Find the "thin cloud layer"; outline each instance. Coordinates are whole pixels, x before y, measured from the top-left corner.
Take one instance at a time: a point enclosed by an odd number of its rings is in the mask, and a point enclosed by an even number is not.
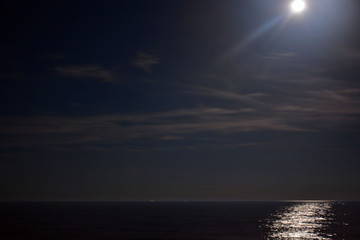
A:
[[[152,71],[152,67],[160,63],[160,58],[154,55],[142,51],[138,51],[136,57],[132,62],[134,66],[139,68],[146,72],[147,73],[151,73]]]
[[[113,114],[79,117],[64,117],[45,116],[23,117],[4,117],[0,119],[4,127],[0,132],[4,138],[13,139],[4,145],[9,146],[61,145],[74,144],[105,144],[124,143],[142,139],[155,139],[163,141],[184,141],[192,135],[201,133],[216,136],[230,136],[245,132],[271,131],[276,132],[313,132],[325,130],[334,131],[348,129],[359,121],[358,117],[360,106],[360,88],[349,84],[340,88],[333,86],[340,80],[329,77],[319,75],[318,66],[307,67],[301,60],[301,56],[292,52],[272,52],[259,57],[264,65],[260,69],[253,60],[240,66],[246,70],[238,69],[216,73],[209,72],[206,76],[211,76],[212,83],[198,81],[196,85],[186,85],[184,93],[198,101],[205,99],[211,99],[215,105],[209,103],[207,107],[180,108],[161,112],[153,112],[146,114]],[[104,69],[98,65],[56,67],[57,72],[63,76],[83,78],[97,78],[103,81],[112,82],[114,78],[112,71]],[[151,67],[159,62],[159,58],[140,51],[133,65],[151,73]],[[257,88],[244,88],[241,83],[251,81]],[[234,87],[228,88],[229,82]]]
[[[170,140],[181,139],[190,134],[201,133],[232,134],[240,132],[272,130],[277,131],[309,131],[283,121],[284,119],[273,117],[247,116],[250,110],[246,109],[233,109],[211,108],[202,107],[204,108],[184,109],[159,113],[145,114],[123,115],[118,114],[110,115],[82,117],[52,117],[48,116],[30,117],[8,117],[0,119],[2,125],[6,127],[1,130],[0,134],[8,139],[13,138],[14,142],[5,144],[6,145],[24,145],[51,144],[96,143],[125,142],[135,139],[147,138],[148,139],[156,138],[166,140]],[[16,139],[21,139],[21,141],[15,141]]]
[[[83,65],[81,66],[75,66],[59,67],[55,68],[56,72],[61,75],[67,77],[83,78],[87,78],[98,79],[105,82],[113,82],[115,79],[113,72],[98,65]]]
[[[262,93],[252,93],[246,94],[236,93],[228,91],[215,88],[200,86],[191,86],[188,88],[192,89],[189,92],[189,93],[197,95],[213,97],[214,98],[219,98],[237,101],[241,101],[255,103],[259,103],[258,99],[266,96],[268,94]]]

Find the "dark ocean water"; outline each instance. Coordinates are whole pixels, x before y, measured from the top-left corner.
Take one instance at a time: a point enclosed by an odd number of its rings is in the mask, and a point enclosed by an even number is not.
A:
[[[355,239],[360,240],[360,202],[355,202],[1,202],[0,207],[0,239],[9,240],[45,239],[50,240],[88,240],[92,239],[109,240],[135,239],[139,240],[172,239],[194,240],[217,239],[225,240],[242,239],[248,240],[263,239],[286,239],[290,240],[305,239]]]

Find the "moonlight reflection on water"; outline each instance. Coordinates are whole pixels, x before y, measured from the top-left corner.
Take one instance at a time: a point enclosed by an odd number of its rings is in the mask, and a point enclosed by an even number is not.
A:
[[[296,203],[281,210],[270,218],[267,224],[269,231],[267,235],[267,239],[303,240],[307,239],[318,240],[327,240],[332,239],[333,234],[327,232],[327,229],[333,220],[332,208],[333,204],[332,202],[304,202],[300,203]]]

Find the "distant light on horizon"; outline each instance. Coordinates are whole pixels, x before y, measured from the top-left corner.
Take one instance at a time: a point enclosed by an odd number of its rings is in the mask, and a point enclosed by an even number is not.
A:
[[[306,8],[306,2],[303,0],[294,0],[291,4],[291,10],[296,13],[299,13],[303,12]]]

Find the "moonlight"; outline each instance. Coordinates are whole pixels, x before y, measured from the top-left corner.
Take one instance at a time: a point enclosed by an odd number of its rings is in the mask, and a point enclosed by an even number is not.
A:
[[[291,10],[295,13],[300,13],[304,11],[306,7],[306,2],[303,0],[294,0],[291,4]]]

